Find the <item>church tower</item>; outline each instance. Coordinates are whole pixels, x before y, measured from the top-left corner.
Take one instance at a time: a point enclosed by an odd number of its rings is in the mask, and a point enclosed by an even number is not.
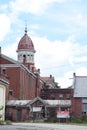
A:
[[[20,39],[17,50],[18,56],[17,58],[20,63],[27,64],[30,66],[32,66],[30,65],[34,66],[34,54],[35,52],[34,45],[31,39],[28,35],[27,32],[27,28],[25,28],[25,32],[24,36]]]

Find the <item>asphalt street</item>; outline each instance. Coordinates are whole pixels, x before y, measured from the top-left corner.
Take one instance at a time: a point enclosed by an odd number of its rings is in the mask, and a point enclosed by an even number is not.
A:
[[[60,124],[59,123],[57,124],[58,123],[54,124],[47,123],[49,124],[45,123],[12,123],[12,125],[0,125],[0,130],[87,130],[87,126],[74,125]]]
[[[32,126],[28,125],[23,125],[25,126],[21,125],[0,125],[0,130],[53,130],[50,128],[37,126],[34,126],[30,125]]]

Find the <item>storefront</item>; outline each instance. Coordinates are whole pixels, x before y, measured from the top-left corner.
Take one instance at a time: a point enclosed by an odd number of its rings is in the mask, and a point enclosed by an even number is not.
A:
[[[25,100],[27,101],[19,100],[15,100],[17,101],[13,100],[13,101],[9,100],[7,104],[8,111],[13,113],[11,114],[15,117],[12,118],[17,121],[28,120],[32,120],[34,121],[39,119],[43,119],[43,120],[48,118],[49,117],[49,113],[52,108],[55,108],[56,116],[58,118],[59,118],[58,111],[62,111],[60,112],[67,110],[69,112],[70,108],[71,108],[71,101],[69,100],[44,100],[39,97],[34,98],[36,99],[30,100]],[[68,119],[70,116],[68,112],[67,114],[68,115]],[[62,116],[65,116],[65,112],[64,115]],[[62,118],[64,117],[59,117]]]

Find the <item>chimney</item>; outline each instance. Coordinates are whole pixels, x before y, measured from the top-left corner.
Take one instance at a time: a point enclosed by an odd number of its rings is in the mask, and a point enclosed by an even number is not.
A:
[[[40,74],[40,69],[38,69],[38,73]]]
[[[52,78],[52,75],[50,75],[50,78]]]
[[[32,67],[32,73],[34,73],[34,71],[35,67],[33,65]]]
[[[76,75],[75,71],[73,74],[73,77],[77,76]]]

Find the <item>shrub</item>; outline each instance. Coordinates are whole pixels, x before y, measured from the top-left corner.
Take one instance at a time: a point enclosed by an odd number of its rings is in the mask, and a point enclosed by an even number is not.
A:
[[[71,117],[71,122],[74,123],[82,123],[87,121],[86,116],[82,115],[78,117]]]
[[[6,120],[6,123],[7,125],[11,125],[11,121],[10,120]]]

